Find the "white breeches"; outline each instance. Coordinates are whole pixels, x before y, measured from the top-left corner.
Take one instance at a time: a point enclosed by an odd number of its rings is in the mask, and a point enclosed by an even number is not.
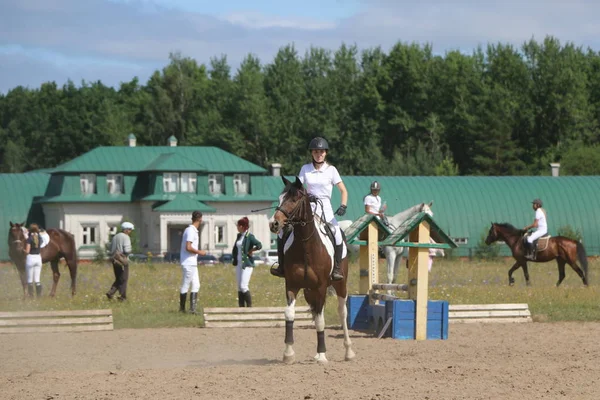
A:
[[[431,272],[433,261],[433,257],[431,256],[429,256],[428,267],[428,271]]]
[[[238,289],[238,291],[245,293],[249,291],[249,284],[252,273],[254,268],[250,267],[246,267],[243,270],[239,262],[236,268],[236,274]]]
[[[26,258],[26,265],[27,283],[40,283],[40,279],[42,266],[42,260],[41,255],[37,254],[28,254]]]
[[[199,279],[198,268],[197,266],[190,266],[182,265],[182,281],[180,289],[180,294],[186,294],[191,284],[191,292],[195,293],[199,291],[200,287],[200,283]]]
[[[538,229],[538,230],[534,232],[529,236],[527,238],[528,243],[533,243],[534,240],[538,239],[544,235],[547,234],[547,229]]]

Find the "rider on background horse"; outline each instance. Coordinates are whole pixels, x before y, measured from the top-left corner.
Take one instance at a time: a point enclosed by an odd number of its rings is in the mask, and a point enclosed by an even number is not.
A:
[[[337,186],[341,195],[341,204],[335,213],[340,217],[346,213],[348,193],[336,167],[324,162],[329,148],[327,141],[321,137],[315,137],[310,143],[308,148],[312,155],[312,162],[302,166],[298,178],[306,186],[307,192],[315,200],[310,202],[313,212],[320,217],[324,216],[325,222],[331,224],[335,239],[334,267],[332,273],[332,280],[336,281],[344,279],[340,269],[343,251],[343,243],[342,234],[334,215],[331,200],[333,186]],[[272,267],[270,271],[275,276],[284,277],[283,263],[284,247],[282,233],[280,233],[277,240],[278,260],[277,268]]]
[[[375,215],[379,219],[387,226],[389,226],[389,223],[384,213],[386,209],[385,201],[382,206],[382,200],[379,195],[381,188],[381,184],[377,181],[372,181],[370,188],[370,193],[364,197],[365,213]]]
[[[542,201],[539,199],[535,199],[532,203],[533,210],[535,211],[535,218],[532,224],[525,227],[524,229],[526,232],[530,229],[535,228],[535,231],[530,235],[526,237],[526,241],[523,242],[526,246],[526,257],[529,259],[534,259],[535,241],[548,233],[547,223],[546,212],[542,207]]]

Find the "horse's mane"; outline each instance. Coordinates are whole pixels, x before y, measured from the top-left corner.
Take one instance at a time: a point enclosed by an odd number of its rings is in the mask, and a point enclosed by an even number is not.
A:
[[[516,227],[509,223],[495,223],[496,226],[503,228],[510,231],[514,233],[522,233],[523,230]]]

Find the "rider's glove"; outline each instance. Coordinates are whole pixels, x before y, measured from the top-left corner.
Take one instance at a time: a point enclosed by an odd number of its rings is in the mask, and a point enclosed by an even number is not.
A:
[[[335,214],[339,215],[337,216],[341,216],[345,215],[347,207],[347,206],[342,204],[336,211]]]

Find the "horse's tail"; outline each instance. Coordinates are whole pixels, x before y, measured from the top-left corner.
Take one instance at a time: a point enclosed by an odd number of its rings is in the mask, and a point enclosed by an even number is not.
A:
[[[576,243],[578,259],[582,267],[585,278],[588,279],[588,262],[587,255],[585,249],[583,245],[580,241],[577,241]]]

